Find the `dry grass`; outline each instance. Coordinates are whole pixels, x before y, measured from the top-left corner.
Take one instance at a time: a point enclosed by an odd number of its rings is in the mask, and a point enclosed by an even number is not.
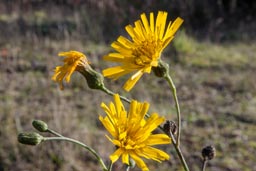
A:
[[[87,55],[93,66],[99,72],[111,64],[103,61],[101,57],[110,51],[109,45],[90,43],[90,40],[99,41],[107,35],[107,40],[121,30],[112,30],[115,26],[119,26],[131,19],[112,1],[88,1],[90,5],[84,4],[77,10],[72,9],[67,5],[62,5],[62,9],[48,4],[40,9],[35,8],[25,1],[20,11],[24,20],[20,20],[16,10],[6,14],[0,14],[1,29],[0,36],[0,157],[0,171],[18,170],[23,171],[31,170],[36,171],[46,170],[53,171],[78,171],[85,170],[92,171],[100,169],[92,155],[71,144],[54,142],[47,142],[35,147],[25,146],[17,143],[17,134],[22,131],[33,131],[31,123],[33,119],[40,119],[46,121],[50,127],[66,136],[77,139],[96,149],[107,162],[109,154],[113,152],[114,148],[104,135],[105,131],[98,120],[98,115],[104,113],[100,106],[101,101],[108,102],[112,99],[105,94],[88,88],[85,81],[81,75],[74,74],[70,84],[66,85],[64,91],[60,91],[57,84],[50,80],[55,66],[62,63],[57,55],[59,51],[76,50],[83,52]],[[201,165],[200,152],[203,146],[211,144],[217,148],[217,156],[209,164],[207,171],[247,171],[256,170],[255,162],[256,144],[256,119],[255,115],[256,107],[256,59],[254,42],[233,42],[222,44],[215,44],[209,41],[198,41],[187,35],[184,31],[180,31],[172,45],[165,51],[164,60],[170,63],[171,74],[176,85],[182,113],[182,134],[181,139],[182,149],[192,171],[198,171]],[[172,121],[176,119],[174,104],[167,83],[151,74],[143,77],[129,95],[121,89],[126,77],[116,81],[105,79],[107,87],[128,97],[151,103],[150,111],[155,111]],[[171,160],[160,164],[155,162],[147,161],[151,170],[182,170],[174,149],[170,147],[162,147],[172,155]],[[27,30],[20,30],[17,21],[25,22]],[[101,14],[97,21],[90,19],[102,8]],[[121,162],[114,165],[114,170],[123,170]],[[113,15],[113,11],[117,12],[110,24],[106,18]],[[138,11],[132,12],[136,9],[130,8],[133,18],[137,15]],[[110,36],[104,33],[111,29]],[[56,31],[58,24],[62,28]],[[21,11],[27,8],[30,10]],[[100,24],[106,27],[101,28]],[[53,31],[47,27],[52,27]],[[88,11],[84,10],[86,6]]]
[[[107,160],[113,148],[104,136],[105,132],[98,120],[98,115],[103,113],[99,105],[102,101],[107,102],[112,98],[102,93],[88,88],[84,79],[78,74],[73,75],[71,83],[67,85],[64,91],[59,90],[57,85],[50,80],[54,66],[61,63],[57,55],[58,51],[74,49],[84,52],[92,62],[96,70],[100,71],[108,65],[101,60],[101,56],[109,51],[109,48],[103,45],[87,44],[73,40],[59,42],[43,39],[36,43],[32,41],[22,42],[11,42],[1,45],[0,72],[1,79],[0,90],[0,119],[1,123],[0,130],[0,170],[75,170],[99,170],[96,160],[87,151],[81,151],[76,146],[66,143],[48,142],[36,147],[31,147],[18,144],[16,138],[18,131],[32,131],[31,121],[36,118],[46,121],[52,129],[56,130],[67,136],[80,140],[93,147]],[[254,74],[256,64],[255,47],[246,43],[218,45],[207,42],[198,42],[193,39],[193,44],[189,45],[194,50],[181,50],[177,47],[176,58],[180,58],[178,63],[170,58],[164,57],[171,65],[171,73],[176,84],[182,112],[182,149],[192,170],[199,170],[200,164],[200,152],[202,147],[212,143],[217,149],[217,157],[210,162],[208,170],[217,171],[230,170],[235,171],[255,169],[255,133],[256,80]],[[120,87],[125,79],[114,82],[106,79],[106,85],[115,91],[127,96],[141,100],[148,100],[151,104],[151,111],[155,111],[166,116],[168,119],[175,120],[175,110],[171,95],[165,82],[151,74],[144,77],[130,94],[126,94]],[[172,146],[165,149],[173,155],[171,162],[164,162],[164,164],[149,163],[151,169],[166,170],[170,169],[181,170],[176,154]],[[114,170],[119,170],[121,166],[119,162]],[[172,53],[167,51],[165,57]]]

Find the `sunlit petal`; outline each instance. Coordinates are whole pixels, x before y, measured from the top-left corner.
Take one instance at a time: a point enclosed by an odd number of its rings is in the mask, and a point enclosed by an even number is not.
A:
[[[63,61],[64,62],[63,66],[57,66],[54,71],[54,76],[53,74],[52,79],[60,84],[60,89],[63,89],[63,80],[66,80],[64,81],[69,82],[72,74],[73,74],[74,71],[76,71],[78,65],[82,65],[85,67],[89,66],[89,63],[86,57],[83,53],[76,51],[69,51],[65,52],[61,52],[57,55],[64,57],[65,57]]]
[[[132,100],[130,104],[129,111],[126,111],[118,94],[114,94],[114,103],[112,102],[107,106],[103,102],[101,106],[107,115],[104,119],[101,115],[99,118],[103,125],[113,138],[107,137],[113,144],[117,149],[110,157],[111,161],[114,162],[121,157],[123,163],[129,164],[129,158],[132,158],[141,170],[149,170],[142,158],[151,159],[159,162],[169,159],[169,155],[163,151],[150,146],[154,145],[167,144],[171,143],[170,138],[165,134],[153,134],[152,131],[158,127],[163,121],[164,123],[164,118],[160,116],[156,113],[151,114],[149,118],[145,119],[145,115],[148,110],[150,105],[146,102],[142,103],[135,100]]]
[[[134,22],[134,26],[128,24],[125,28],[131,39],[131,40],[122,36],[121,36],[115,41],[110,45],[118,52],[114,53],[110,53],[106,56],[104,56],[104,60],[119,63],[117,67],[112,67],[103,71],[104,76],[115,80],[124,75],[129,74],[133,74],[123,87],[126,91],[130,91],[135,85],[144,73],[150,73],[152,67],[157,67],[161,56],[162,51],[164,50],[171,41],[173,39],[174,35],[182,23],[184,21],[180,18],[177,18],[173,23],[169,21],[167,26],[167,17],[168,13],[163,11],[159,11],[155,20],[153,12],[151,12],[148,20],[146,14],[141,14],[141,19]],[[132,73],[137,72],[134,74]]]

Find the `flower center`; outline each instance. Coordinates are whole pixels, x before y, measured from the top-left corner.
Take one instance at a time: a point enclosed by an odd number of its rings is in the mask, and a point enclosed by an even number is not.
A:
[[[146,56],[142,54],[143,55],[137,56],[135,57],[135,61],[134,61],[136,65],[144,66],[150,64],[152,60],[147,56]]]
[[[138,45],[134,51],[133,55],[135,56],[134,62],[136,65],[143,66],[151,64],[151,62],[157,60],[159,57],[160,52],[161,54],[161,46],[162,46],[161,42],[154,40],[145,40],[147,41],[143,41],[139,43],[138,44]]]
[[[127,150],[138,148],[139,147],[135,144],[137,143],[135,142],[128,137],[124,139],[120,142],[122,143],[121,146],[123,148]]]

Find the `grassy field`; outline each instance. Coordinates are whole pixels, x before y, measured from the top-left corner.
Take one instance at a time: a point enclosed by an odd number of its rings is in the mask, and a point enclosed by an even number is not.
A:
[[[115,0],[101,1],[93,1],[65,0],[61,1],[7,1],[0,1],[0,171],[90,171],[101,170],[97,162],[91,154],[71,144],[63,142],[46,142],[36,146],[27,146],[17,143],[17,136],[19,132],[28,131],[34,131],[31,124],[34,119],[46,120],[50,128],[67,136],[81,141],[92,147],[107,161],[114,148],[112,144],[105,138],[106,131],[98,120],[98,115],[105,115],[100,106],[101,102],[107,103],[113,98],[101,92],[89,89],[84,78],[77,73],[73,74],[71,81],[62,92],[51,79],[55,67],[62,64],[61,58],[56,55],[62,51],[76,50],[85,53],[94,69],[99,72],[113,64],[102,60],[102,56],[111,51],[109,44],[95,42],[112,42],[120,33],[124,33],[123,27],[138,18],[140,13],[150,10],[166,9],[172,11],[170,16],[171,20],[178,14],[186,20],[172,43],[163,53],[163,60],[170,64],[170,73],[175,83],[181,108],[182,120],[181,149],[192,171],[200,171],[201,163],[201,149],[207,145],[214,145],[216,149],[216,157],[208,163],[207,171],[249,171],[256,170],[256,114],[256,67],[255,22],[253,18],[253,9],[239,21],[239,4],[234,1],[232,8],[224,10],[227,4],[221,1],[216,4],[211,1],[205,1],[204,6],[196,0],[190,1],[176,1],[172,4],[167,0],[160,3],[156,1],[149,1],[145,3],[141,1],[119,1]],[[145,74],[129,94],[120,88],[127,78],[122,78],[116,81],[105,79],[105,84],[108,88],[129,98],[150,102],[150,112],[156,112],[166,117],[166,119],[176,121],[176,112],[172,95],[165,81],[151,74]],[[161,163],[146,161],[150,169],[165,171],[170,170],[181,171],[182,167],[173,146],[162,146],[171,156],[170,161]],[[113,166],[114,171],[124,170],[122,163],[118,162]],[[233,18],[229,16],[234,14],[237,8],[238,12]],[[241,9],[246,10],[247,4]],[[182,29],[186,29],[189,35]]]
[[[57,84],[50,80],[55,66],[61,64],[60,58],[56,56],[60,51],[77,50],[84,52],[88,57],[95,69],[99,72],[111,64],[102,61],[101,57],[110,51],[109,45],[80,42],[74,39],[59,41],[46,39],[25,40],[1,42],[0,75],[1,80],[0,87],[0,171],[18,170],[23,171],[31,170],[36,171],[46,170],[53,171],[71,171],[92,170],[100,170],[93,156],[73,145],[67,143],[47,142],[35,147],[20,145],[17,141],[17,134],[22,131],[33,131],[31,124],[33,119],[40,119],[46,121],[51,128],[65,135],[79,140],[95,148],[107,161],[109,155],[114,149],[111,144],[104,136],[106,132],[98,121],[98,115],[104,113],[100,106],[101,101],[109,102],[112,98],[103,93],[88,88],[85,81],[81,75],[74,73],[70,84],[66,85],[64,91],[60,91]],[[255,162],[256,144],[256,118],[255,114],[256,108],[256,59],[254,42],[236,42],[221,44],[215,44],[211,42],[195,40],[181,31],[176,37],[174,43],[165,51],[163,59],[169,63],[171,74],[176,85],[182,114],[182,126],[181,147],[192,171],[198,171],[201,165],[201,149],[207,145],[214,145],[216,149],[216,158],[209,162],[207,171],[247,171],[256,170]],[[117,81],[105,80],[107,87],[125,96],[143,101],[149,101],[151,105],[150,111],[155,111],[172,121],[176,119],[174,103],[166,82],[151,74],[143,77],[131,93],[124,92],[121,87],[126,78]],[[160,164],[148,161],[151,170],[182,170],[172,145],[163,149],[171,154],[171,161]],[[121,162],[114,165],[114,170],[120,170],[122,166]]]

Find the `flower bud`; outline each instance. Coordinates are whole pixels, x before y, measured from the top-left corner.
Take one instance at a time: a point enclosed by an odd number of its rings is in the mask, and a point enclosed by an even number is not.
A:
[[[214,147],[212,146],[207,146],[203,148],[202,151],[202,156],[204,159],[205,160],[210,160],[214,158],[216,154],[216,151]]]
[[[104,77],[99,73],[92,69],[91,66],[87,65],[86,67],[80,67],[80,66],[76,69],[86,78],[88,86],[90,87],[88,88],[95,89],[102,89],[104,86]]]
[[[157,77],[164,77],[168,74],[169,70],[169,65],[166,63],[162,61],[159,61],[158,66],[156,67],[152,67],[152,69],[154,73]]]
[[[48,125],[44,122],[40,120],[34,120],[32,123],[33,127],[37,130],[41,132],[46,132],[48,129]]]
[[[170,134],[170,131],[173,135],[177,133],[177,127],[175,123],[175,122],[167,120],[164,125],[163,127],[164,131],[168,134]]]
[[[33,132],[29,132],[27,133],[19,133],[18,138],[18,142],[23,143],[21,144],[32,145],[37,145],[41,143],[44,139],[44,137],[37,133]]]

